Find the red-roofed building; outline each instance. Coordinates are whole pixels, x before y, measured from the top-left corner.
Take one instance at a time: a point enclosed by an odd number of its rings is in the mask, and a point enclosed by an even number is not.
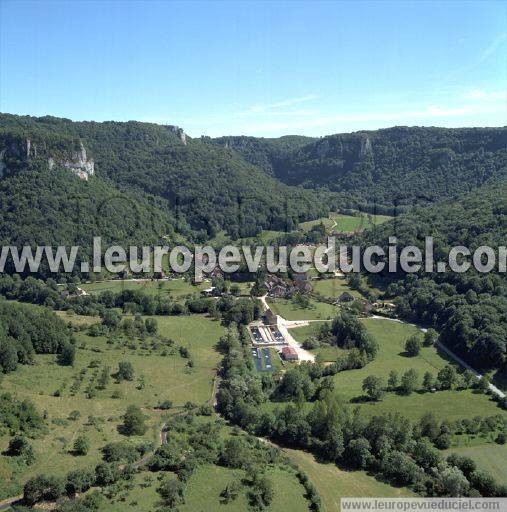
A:
[[[284,359],[288,361],[293,361],[298,360],[298,355],[296,350],[292,347],[288,346],[284,346],[281,352]]]

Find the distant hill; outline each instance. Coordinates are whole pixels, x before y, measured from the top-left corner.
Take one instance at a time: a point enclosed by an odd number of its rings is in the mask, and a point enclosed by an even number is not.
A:
[[[400,205],[424,204],[451,198],[507,175],[507,128],[467,128],[459,129],[404,127],[395,127],[381,130],[331,135],[316,140],[299,137],[283,137],[279,139],[267,139],[247,137],[224,137],[213,139],[216,144],[230,147],[286,184],[314,188],[325,188],[351,198],[360,208]]]
[[[505,273],[499,273],[497,265],[495,272],[481,273],[472,269],[464,273],[447,272],[443,273],[425,273],[421,271],[409,274],[385,274],[385,283],[388,297],[396,297],[399,311],[405,318],[437,327],[442,332],[442,341],[479,368],[507,370],[507,279]],[[434,261],[446,261],[450,249],[455,246],[467,246],[472,252],[480,246],[488,246],[494,249],[498,259],[498,247],[504,246],[507,239],[507,179],[499,184],[484,186],[455,200],[449,200],[433,206],[415,208],[412,212],[398,216],[393,220],[364,233],[363,245],[381,245],[387,251],[389,236],[396,236],[400,248],[414,244],[424,251],[424,236],[434,237]]]
[[[121,219],[109,220],[102,215],[103,232],[121,234],[124,215],[150,207],[149,217],[157,216],[160,234],[175,231],[186,238],[203,241],[212,237],[220,230],[225,230],[232,238],[255,235],[263,229],[291,230],[301,221],[325,215],[330,207],[318,200],[315,192],[287,186],[270,177],[261,169],[247,162],[239,154],[187,137],[179,127],[133,122],[74,122],[64,119],[49,117],[38,118],[3,114],[0,118],[0,200],[3,218],[8,218],[9,204],[17,204],[17,210],[26,205],[26,211],[22,212],[23,225],[3,226],[0,236],[16,240],[31,239],[26,233],[35,232],[48,243],[57,243],[60,238],[70,241],[62,234],[73,230],[57,223],[60,214],[68,225],[74,217],[65,213],[72,203],[65,195],[66,190],[78,195],[90,193],[95,212],[106,199],[115,195],[124,199],[124,212],[120,206],[114,213]],[[134,237],[150,239],[148,223],[141,221]],[[79,220],[92,230],[98,221],[85,216]],[[28,205],[28,197],[38,197],[38,202]],[[111,230],[111,223],[117,224],[117,228]]]

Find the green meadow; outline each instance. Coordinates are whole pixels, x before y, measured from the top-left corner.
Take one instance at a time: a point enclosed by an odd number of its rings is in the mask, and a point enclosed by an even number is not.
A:
[[[452,448],[446,451],[446,454],[455,453],[464,456],[471,457],[476,463],[479,468],[494,476],[497,481],[503,485],[507,485],[507,445],[499,445],[493,442],[488,444],[482,444],[474,446],[461,447],[457,448]]]
[[[391,219],[391,217],[383,215],[373,215],[357,212],[356,215],[335,214],[331,214],[330,218],[335,224],[332,230],[339,232],[350,232],[367,229],[377,225],[379,225]]]
[[[302,308],[298,305],[294,304],[291,300],[285,299],[273,299],[269,298],[268,303],[274,313],[281,316],[287,320],[325,320],[334,318],[338,312],[338,307],[325,303],[310,299],[310,307],[306,308]]]
[[[312,454],[301,450],[289,449],[283,450],[299,468],[304,471],[315,486],[321,498],[323,512],[336,512],[340,510],[340,498],[345,497],[409,497],[414,495],[409,489],[393,487],[377,480],[363,471],[348,471],[338,468],[335,464],[318,462]]]
[[[139,290],[150,295],[170,296],[176,299],[199,292],[211,286],[209,282],[205,282],[194,285],[182,279],[160,280],[142,280],[129,279],[125,280],[100,281],[79,285],[82,289],[89,293],[97,293],[105,291],[110,291],[116,293],[126,290]]]
[[[91,337],[81,332],[75,332],[77,344],[75,367],[57,366],[54,355],[37,355],[33,366],[20,366],[16,372],[3,376],[1,392],[7,392],[19,400],[30,399],[47,418],[49,433],[32,441],[36,456],[36,463],[27,467],[18,467],[10,457],[0,457],[0,497],[15,495],[26,479],[42,471],[63,476],[70,468],[94,466],[100,458],[99,448],[108,442],[124,439],[116,430],[128,405],[134,404],[141,407],[147,418],[148,432],[142,437],[148,441],[158,442],[158,430],[163,421],[161,411],[154,409],[162,400],[171,400],[176,408],[188,402],[203,403],[210,399],[217,365],[221,357],[213,348],[225,330],[219,323],[203,316],[194,315],[181,317],[158,317],[159,335],[174,341],[176,345],[153,347],[148,341],[139,340],[109,344],[105,336]],[[87,398],[86,390],[90,385],[94,386],[103,367],[108,365],[113,375],[120,361],[131,361],[135,372],[134,380],[117,383],[112,376],[105,389],[96,391],[96,397]],[[73,442],[78,435],[84,435],[89,439],[91,447],[86,456],[74,456],[71,452]],[[186,346],[195,365],[189,369],[186,359],[179,355],[178,346]],[[87,317],[67,316],[66,320],[80,324]],[[9,437],[0,437],[0,452],[7,448]],[[73,411],[79,411],[78,419],[69,419]]]
[[[335,277],[333,278],[312,280],[311,284],[312,284],[313,291],[317,293],[326,297],[331,297],[338,298],[342,293],[346,292],[356,298],[361,298],[361,294],[357,291],[350,288],[346,281],[345,277]]]

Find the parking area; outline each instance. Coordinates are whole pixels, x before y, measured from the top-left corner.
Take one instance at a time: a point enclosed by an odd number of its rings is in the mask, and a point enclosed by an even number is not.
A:
[[[268,348],[252,348],[252,354],[257,371],[260,372],[273,371],[273,365],[270,352]]]
[[[250,327],[251,337],[252,335],[252,341],[254,345],[280,345],[285,343],[284,337],[277,327],[271,326],[259,325],[261,326],[254,326]]]
[[[270,326],[269,328],[273,337],[277,343],[285,343],[285,340],[281,332],[276,327]]]
[[[255,343],[263,343],[264,341],[259,330],[259,328],[255,327],[251,327],[250,329],[252,336],[253,339]]]

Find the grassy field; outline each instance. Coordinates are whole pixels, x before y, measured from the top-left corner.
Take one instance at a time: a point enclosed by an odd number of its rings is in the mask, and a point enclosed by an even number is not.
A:
[[[268,303],[275,314],[279,315],[288,320],[325,320],[333,318],[337,315],[338,311],[337,307],[326,303],[310,300],[310,307],[304,309],[294,304],[291,300],[283,299],[268,299]]]
[[[170,399],[176,407],[188,401],[202,403],[210,398],[216,366],[220,358],[214,347],[224,330],[219,323],[202,316],[194,315],[182,317],[157,317],[160,334],[188,348],[195,366],[190,370],[187,366],[187,362],[174,347],[160,347],[155,349],[138,339],[135,345],[119,343],[110,346],[104,337],[93,338],[81,333],[75,333],[78,348],[74,367],[57,366],[53,355],[36,356],[35,365],[21,367],[15,372],[5,376],[2,382],[2,392],[8,392],[18,399],[30,399],[41,413],[45,411],[49,426],[49,434],[32,442],[38,459],[35,464],[27,468],[14,466],[14,461],[7,457],[0,457],[0,496],[16,494],[22,481],[41,471],[62,475],[72,467],[85,467],[95,464],[100,457],[99,448],[108,442],[123,438],[116,430],[127,405],[134,404],[140,406],[147,416],[149,429],[144,437],[152,442],[158,440],[158,428],[162,421],[160,411],[152,409],[162,400]],[[109,366],[112,374],[116,371],[119,361],[131,361],[135,371],[135,379],[131,382],[124,381],[118,384],[112,378],[105,390],[99,390],[95,398],[86,398],[85,391],[90,383],[95,383],[98,375],[104,366]],[[70,452],[73,441],[80,434],[87,435],[92,447],[86,456],[75,457]],[[79,389],[72,394],[71,386],[78,381],[81,370],[84,374]],[[8,443],[8,436],[0,437],[0,450],[4,450]],[[71,411],[79,410],[80,417],[73,421],[68,419]],[[98,360],[99,368],[90,368],[92,360]],[[141,390],[139,378],[142,374],[145,386]],[[120,398],[112,398],[113,392],[119,393]],[[55,390],[60,390],[60,396],[54,396]],[[94,418],[90,425],[89,416]]]
[[[458,448],[452,448],[446,451],[446,454],[455,453],[464,456],[471,457],[477,464],[478,468],[484,470],[493,476],[500,483],[507,486],[507,474],[506,470],[507,466],[507,446],[494,443],[490,444],[485,444],[474,446]]]
[[[227,485],[236,480],[241,480],[245,475],[245,471],[209,465],[198,468],[189,480],[185,495],[185,503],[177,507],[180,512],[245,512],[249,510],[248,500],[244,489],[240,492],[237,499],[226,504],[221,500],[220,495]],[[130,510],[134,512],[151,512],[157,508],[161,501],[156,489],[160,484],[158,477],[170,478],[170,474],[143,473],[135,476],[134,486],[127,491],[120,493],[115,500],[106,500],[100,512],[124,512]],[[266,475],[272,480],[274,489],[274,498],[272,504],[267,510],[275,512],[288,510],[295,512],[308,512],[307,502],[304,497],[304,491],[293,473],[279,468],[270,468]]]
[[[285,449],[284,453],[290,457],[309,477],[317,489],[322,501],[322,512],[336,512],[340,510],[340,497],[404,497],[413,496],[412,492],[405,488],[396,488],[381,482],[370,476],[363,471],[345,471],[338,468],[335,464],[317,462],[312,454],[299,450]]]
[[[299,228],[306,232],[310,231],[313,227],[319,225],[323,223],[326,229],[326,231],[328,231],[333,227],[334,223],[332,219],[325,217],[323,217],[318,219],[301,223],[299,224]]]
[[[370,215],[358,212],[357,215],[331,214],[330,217],[332,221],[336,223],[333,229],[334,231],[343,232],[351,232],[359,230],[363,230],[383,223],[391,219],[391,217],[382,215]]]
[[[325,362],[336,361],[339,355],[343,355],[346,351],[338,347],[324,344],[322,346],[310,351],[317,356],[317,360]],[[301,343],[311,337],[316,335],[319,328],[324,322],[312,322],[306,326],[291,328],[290,332],[297,341]]]
[[[353,297],[360,298],[361,294],[357,291],[350,288],[347,283],[346,279],[343,277],[334,277],[336,278],[324,279],[312,280],[313,291],[327,297],[333,297],[338,298],[342,293],[347,292],[353,296]]]
[[[414,368],[419,374],[421,381],[424,372],[429,371],[436,375],[439,369],[449,362],[441,356],[434,347],[423,347],[419,356],[410,358],[404,355],[404,345],[407,338],[418,331],[416,327],[410,325],[379,319],[364,319],[362,321],[370,333],[375,336],[379,344],[379,351],[376,358],[364,368],[338,373],[334,378],[337,392],[347,400],[353,400],[361,397],[363,393],[361,389],[363,379],[369,375],[381,376],[386,382],[390,370],[396,370],[400,377],[408,368]],[[470,390],[464,391],[442,391],[435,393],[413,393],[408,396],[401,396],[394,393],[388,393],[379,403],[365,403],[360,406],[369,414],[387,412],[399,412],[410,418],[418,418],[426,412],[431,411],[438,417],[442,419],[446,418],[451,420],[466,417],[494,415],[501,412],[497,405],[485,395],[475,393]]]
[[[172,280],[149,281],[127,280],[100,281],[92,283],[87,283],[79,286],[88,293],[96,293],[104,291],[111,291],[117,293],[123,290],[141,290],[145,293],[151,295],[171,296],[176,299],[195,293],[199,293],[200,291],[209,287],[211,283],[205,282],[194,285],[182,279],[176,279]]]
[[[328,233],[332,231],[345,232],[352,232],[358,230],[363,230],[376,225],[379,225],[391,219],[391,217],[382,215],[369,215],[365,213],[357,212],[357,215],[348,215],[337,213],[331,213],[328,217],[324,217],[311,221],[304,222],[299,224],[299,228],[306,232],[310,231],[315,226],[323,223]]]

